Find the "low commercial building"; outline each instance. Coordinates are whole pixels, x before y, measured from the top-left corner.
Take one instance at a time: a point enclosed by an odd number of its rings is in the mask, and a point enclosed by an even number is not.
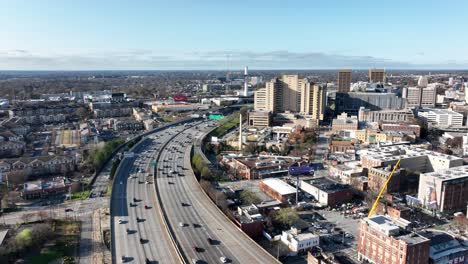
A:
[[[67,179],[63,177],[58,177],[51,180],[39,180],[31,182],[25,183],[23,185],[23,189],[21,192],[21,197],[25,199],[31,199],[42,198],[64,193],[69,192],[71,187],[71,183]]]
[[[396,263],[403,264],[424,264],[429,263],[430,240],[419,234],[408,232],[404,226],[398,226],[399,222],[392,220],[389,216],[377,215],[372,217],[361,220],[359,226],[358,249],[358,260],[363,262],[365,261],[376,264],[392,264]]]
[[[262,180],[259,184],[260,189],[271,197],[283,203],[288,203],[288,201],[295,199],[296,191],[296,189],[287,183],[280,179],[274,178],[270,178],[268,179]]]
[[[229,159],[229,157],[225,157],[222,162],[224,163],[237,178],[247,179],[249,180],[258,179],[262,179],[270,177],[281,176],[287,175],[289,166],[294,162],[294,160],[285,158],[271,157],[263,157],[257,156],[255,157],[237,157]]]
[[[263,111],[253,111],[248,113],[248,124],[253,127],[260,128],[268,127],[271,125],[272,119],[271,112]]]
[[[346,185],[340,184],[332,181],[326,178],[322,177],[323,178],[316,178],[309,180],[302,180],[300,183],[300,189],[305,192],[311,195],[321,204],[325,206],[333,206],[340,205],[344,203],[349,202],[352,198],[353,194],[351,189]]]
[[[466,203],[468,200],[468,165],[442,170],[438,170],[434,172],[426,173],[421,174],[419,180],[418,199],[423,207],[434,211],[452,213],[452,212],[463,211],[466,209]]]
[[[447,109],[423,109],[418,111],[418,118],[422,120],[429,126],[440,128],[457,127],[461,127],[463,124],[463,114]]]
[[[427,231],[420,234],[431,240],[430,245],[430,249],[429,264],[457,264],[463,264],[467,262],[468,258],[468,248],[462,245],[457,239],[450,235],[444,232]]]
[[[295,228],[291,228],[291,230],[283,231],[281,237],[281,241],[286,245],[287,245],[290,250],[295,253],[300,253],[305,252],[313,247],[318,246],[320,241],[319,236],[314,234],[310,232],[302,232]]]
[[[333,119],[332,124],[332,131],[335,132],[342,130],[357,130],[358,128],[358,120],[357,116],[350,116],[349,117],[347,113],[343,113],[336,117],[338,118]]]

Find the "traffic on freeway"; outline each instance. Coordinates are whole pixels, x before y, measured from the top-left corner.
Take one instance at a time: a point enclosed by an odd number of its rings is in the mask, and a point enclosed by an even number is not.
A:
[[[112,195],[112,204],[111,208],[113,235],[112,251],[113,255],[113,263],[180,263],[173,244],[170,240],[163,224],[161,213],[153,207],[156,203],[156,197],[154,189],[153,176],[149,173],[150,167],[162,145],[170,140],[176,132],[177,127],[171,127],[144,138],[142,141],[133,148],[134,157],[127,157],[122,160],[119,168],[116,173],[114,187]]]
[[[274,258],[239,230],[216,207],[202,191],[191,168],[190,154],[193,143],[216,125],[214,121],[198,121],[174,126],[145,137],[132,150],[134,154],[123,159],[116,173],[111,202],[111,209],[113,237],[112,243],[113,263],[278,263]]]
[[[203,192],[199,185],[191,168],[190,155],[192,144],[199,138],[205,135],[206,131],[210,130],[215,123],[206,122],[182,131],[161,151],[161,155],[157,163],[158,167],[156,178],[156,188],[160,195],[163,208],[177,239],[183,250],[185,257],[190,263],[278,263],[275,259],[233,225],[216,207]]]

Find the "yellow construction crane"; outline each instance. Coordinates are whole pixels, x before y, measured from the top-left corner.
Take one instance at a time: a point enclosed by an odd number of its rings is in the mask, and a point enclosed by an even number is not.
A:
[[[372,206],[372,207],[368,214],[368,217],[371,217],[374,213],[381,197],[387,186],[394,173],[396,169],[399,165],[401,160],[399,159],[393,168],[393,169],[382,187],[380,190],[378,195]]]

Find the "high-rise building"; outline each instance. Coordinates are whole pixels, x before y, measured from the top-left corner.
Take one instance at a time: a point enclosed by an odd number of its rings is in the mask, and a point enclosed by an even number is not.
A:
[[[421,75],[418,80],[418,86],[421,87],[427,87],[428,85],[428,80],[426,76],[423,76]]]
[[[280,78],[275,78],[265,84],[265,88],[258,89],[255,93],[254,98],[254,107],[255,111],[268,111],[274,113],[280,113],[288,111],[294,113],[300,113],[310,118],[318,120],[323,120],[326,101],[326,88],[323,86],[311,83],[306,79],[299,79],[298,75],[284,75]]]
[[[366,261],[370,263],[389,264],[399,263],[400,264],[424,264],[429,263],[430,243],[430,239],[416,233],[408,232],[406,225],[410,223],[404,219],[392,220],[389,216],[379,215],[367,218],[360,221],[358,243],[358,261]]]
[[[369,69],[369,82],[374,83],[381,82],[379,83],[384,83],[385,81],[385,70],[383,69]]]
[[[407,108],[416,107],[435,107],[437,94],[437,91],[435,87],[404,87],[403,90],[402,97],[405,98],[405,105]]]
[[[350,91],[351,81],[351,77],[352,71],[350,70],[339,70],[338,73],[338,92],[348,92]]]

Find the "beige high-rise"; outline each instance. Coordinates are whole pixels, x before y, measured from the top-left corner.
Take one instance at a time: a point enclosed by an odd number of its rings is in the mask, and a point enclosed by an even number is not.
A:
[[[338,87],[338,92],[348,92],[350,91],[351,81],[351,77],[352,71],[350,70],[339,70],[338,73],[338,83],[337,81]]]
[[[383,83],[385,82],[385,70],[383,69],[369,69],[369,82],[376,83],[378,82]]]
[[[295,113],[300,113],[308,117],[319,120],[323,120],[323,116],[325,108],[326,98],[326,89],[319,85],[314,84],[305,79],[299,79],[298,75],[284,75],[280,78],[275,78],[268,82],[266,82],[265,88],[258,89],[255,93],[254,98],[254,107],[256,111],[268,111],[274,113],[279,113],[287,111]]]

